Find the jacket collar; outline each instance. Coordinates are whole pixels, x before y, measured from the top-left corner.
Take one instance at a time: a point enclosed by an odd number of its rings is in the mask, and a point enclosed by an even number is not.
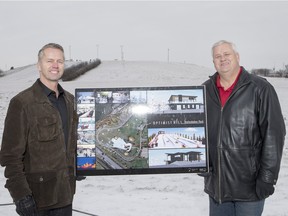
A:
[[[35,83],[31,86],[33,93],[35,102],[40,103],[50,103],[49,98],[48,100],[49,93],[50,95],[53,91],[49,89],[45,86],[41,82],[38,78]],[[58,84],[59,93],[62,93],[64,96],[65,98],[65,92],[63,88],[59,85]]]
[[[37,81],[32,85],[31,89],[32,88],[33,93],[35,102],[38,103],[46,103],[48,102],[49,104],[49,100],[43,90],[40,84],[37,79]]]
[[[43,89],[38,81],[37,81],[31,86],[33,93],[35,102],[38,103],[51,103],[49,99],[43,90]],[[66,102],[66,103],[70,104],[70,105],[74,103],[74,99],[70,96],[72,94],[70,94],[61,87],[63,90],[63,95]],[[68,106],[69,108],[69,105]]]
[[[236,88],[240,86],[243,84],[250,82],[251,78],[251,74],[249,74],[247,70],[242,66],[241,67],[242,71],[240,75],[237,83],[236,84],[234,89],[238,89]],[[218,77],[218,72],[215,72],[211,77],[210,75],[210,79],[212,79],[216,86],[217,75]]]
[[[47,97],[51,95],[52,94],[56,94],[55,91],[54,91],[50,89],[41,82],[40,79],[37,79],[37,81],[41,87],[43,91]],[[64,94],[64,90],[59,83],[57,86],[59,94],[59,95]]]
[[[239,77],[239,79],[236,85],[235,84],[235,89],[236,89],[241,86],[245,84],[248,84],[251,80],[251,75],[245,68],[241,66],[242,70],[242,72]]]

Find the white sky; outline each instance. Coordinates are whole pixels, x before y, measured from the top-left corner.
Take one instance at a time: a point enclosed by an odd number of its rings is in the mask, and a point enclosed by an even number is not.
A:
[[[17,67],[37,62],[37,52],[45,44],[49,42],[61,43],[66,52],[66,58],[85,60],[94,59],[98,57],[102,60],[108,60],[121,59],[121,45],[125,60],[144,60],[167,61],[169,52],[169,60],[175,62],[185,62],[213,68],[211,56],[211,47],[213,43],[221,39],[232,40],[236,45],[240,53],[241,63],[246,69],[261,68],[271,68],[282,69],[284,64],[288,64],[288,2],[282,1],[234,1],[230,2],[226,1],[133,1],[64,1],[60,2],[56,1],[0,1],[0,69],[5,70],[12,66]]]

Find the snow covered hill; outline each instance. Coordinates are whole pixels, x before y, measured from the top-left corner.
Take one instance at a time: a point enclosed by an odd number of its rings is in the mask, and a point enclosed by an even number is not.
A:
[[[157,175],[138,175],[116,176],[93,176],[87,177],[87,179],[77,183],[77,190],[73,208],[79,210],[102,216],[150,216],[199,215],[203,216],[208,215],[208,197],[203,191],[203,178],[193,174],[159,174]],[[208,77],[214,73],[214,69],[205,68],[200,66],[188,64],[156,62],[140,62],[104,61],[96,68],[83,75],[74,81],[66,82],[60,82],[62,86],[69,91],[74,94],[75,88],[116,87],[173,86],[201,85]],[[11,98],[17,93],[33,84],[39,75],[35,65],[30,65],[21,69],[0,78],[0,140],[2,140],[3,126],[8,104]],[[286,141],[280,175],[275,194],[267,200],[263,216],[288,216],[288,211],[287,203],[288,197],[288,190],[287,186],[288,176],[288,146]],[[274,85],[279,96],[284,115],[286,119],[285,123],[287,128],[288,104],[288,80],[279,78],[271,78],[267,79]],[[4,169],[0,167],[0,216],[16,216],[13,205],[5,206],[1,206],[1,204],[13,202],[8,192],[4,187],[5,179],[3,175]],[[84,215],[75,211],[73,215]]]

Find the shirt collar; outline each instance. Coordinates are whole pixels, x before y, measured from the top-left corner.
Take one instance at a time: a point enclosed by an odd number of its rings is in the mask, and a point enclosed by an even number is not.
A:
[[[237,82],[242,71],[242,67],[240,67],[240,69],[238,73],[237,77],[232,85],[227,89],[224,91],[229,91],[233,90],[233,89],[235,86]],[[220,78],[219,74],[217,75],[216,84],[217,88],[223,88],[223,87],[220,82]]]
[[[56,97],[56,92],[50,89],[40,81],[40,79],[37,80],[38,82],[42,88],[44,92],[47,97],[54,94]],[[62,95],[64,95],[64,90],[60,84],[57,85],[57,86],[59,94],[59,96]]]

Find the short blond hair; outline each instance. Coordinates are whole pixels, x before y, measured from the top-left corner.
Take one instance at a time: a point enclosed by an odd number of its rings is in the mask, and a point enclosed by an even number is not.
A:
[[[38,55],[38,60],[39,62],[42,57],[44,53],[44,50],[48,48],[52,48],[61,50],[63,53],[64,59],[65,61],[64,51],[63,47],[60,45],[56,43],[49,43],[45,45],[39,50]]]

